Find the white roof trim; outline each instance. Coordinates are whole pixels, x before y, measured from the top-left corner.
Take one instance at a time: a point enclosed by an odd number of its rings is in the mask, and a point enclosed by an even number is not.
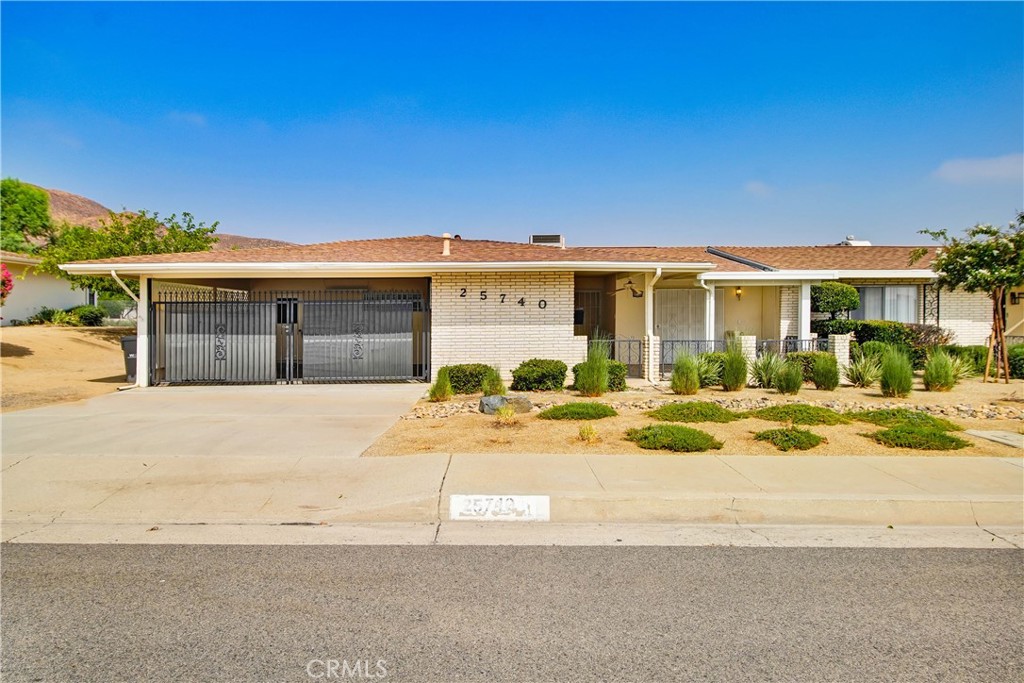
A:
[[[838,278],[843,279],[921,279],[932,280],[937,278],[938,276],[935,272],[929,269],[902,269],[898,270],[836,270]]]
[[[5,252],[0,259],[3,263],[8,263],[26,265],[36,265],[40,264],[42,260],[39,258],[12,252]]]
[[[717,265],[707,262],[660,263],[651,262],[552,261],[534,262],[425,262],[421,263],[337,262],[276,262],[254,263],[248,262],[148,263],[73,263],[61,264],[60,268],[68,273],[82,275],[109,275],[112,270],[124,275],[176,275],[233,277],[263,275],[299,277],[304,275],[325,276],[349,276],[355,273],[364,274],[422,273],[496,271],[506,272],[539,271],[605,271],[610,270],[634,272],[660,269],[681,272],[702,272],[714,269]]]
[[[780,270],[776,271],[736,272],[710,272],[699,275],[698,279],[711,282],[724,280],[733,281],[796,281],[819,280],[833,280],[838,277],[837,271],[831,270]]]

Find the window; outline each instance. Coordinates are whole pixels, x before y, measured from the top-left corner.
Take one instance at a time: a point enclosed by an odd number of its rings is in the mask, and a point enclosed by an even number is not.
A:
[[[857,288],[862,303],[858,309],[851,311],[851,318],[859,320],[887,320],[908,323],[917,323],[918,290],[917,286],[871,286]]]

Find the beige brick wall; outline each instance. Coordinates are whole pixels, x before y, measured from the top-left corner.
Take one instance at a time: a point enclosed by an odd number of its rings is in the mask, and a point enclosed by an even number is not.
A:
[[[958,290],[954,291],[943,290],[940,294],[940,304],[939,321],[940,327],[950,330],[955,336],[953,343],[963,345],[985,344],[991,332],[992,318],[991,312],[992,306],[991,300],[983,293],[969,293]]]
[[[788,336],[799,337],[799,317],[800,295],[800,285],[784,286],[779,287],[780,322],[778,339],[784,339]]]
[[[535,357],[563,360],[569,368],[585,359],[587,337],[574,335],[573,319],[574,305],[574,276],[572,272],[527,272],[523,273],[446,273],[433,275],[431,286],[431,361],[432,380],[441,366],[462,363],[484,363],[497,366],[506,379],[511,379],[511,372],[523,361]],[[481,292],[486,292],[486,300],[481,300]],[[521,298],[525,305],[517,304]]]

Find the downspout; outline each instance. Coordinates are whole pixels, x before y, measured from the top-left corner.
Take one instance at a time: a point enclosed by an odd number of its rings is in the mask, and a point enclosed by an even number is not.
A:
[[[139,299],[137,295],[120,279],[115,270],[112,269],[110,272],[111,277],[117,282],[137,305],[139,304]]]
[[[646,333],[648,346],[647,371],[647,377],[649,382],[653,385],[657,385],[660,379],[660,372],[656,373],[656,368],[653,361],[654,357],[653,348],[654,327],[653,323],[654,313],[653,289],[655,284],[662,278],[662,267],[657,267],[653,277],[646,283],[645,292],[647,299],[645,306],[647,315],[645,315],[647,328]]]
[[[695,279],[696,284],[706,292],[705,305],[705,337],[710,340],[715,338],[715,331],[714,318],[718,315],[717,311],[712,312],[712,308],[714,304],[714,291],[704,282],[702,278],[698,275]],[[709,328],[711,332],[709,335]]]

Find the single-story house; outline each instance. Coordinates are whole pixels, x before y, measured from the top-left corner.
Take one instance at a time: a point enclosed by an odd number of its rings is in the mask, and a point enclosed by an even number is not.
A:
[[[16,321],[25,321],[45,307],[61,310],[87,304],[89,303],[89,292],[85,290],[74,290],[67,281],[45,273],[37,273],[34,268],[40,263],[40,259],[29,255],[4,251],[0,251],[0,261],[7,266],[13,277],[13,289],[8,295],[0,311],[2,325],[7,326]]]
[[[63,264],[68,273],[138,278],[140,282],[138,373],[140,384],[431,380],[442,365],[479,362],[497,366],[506,377],[524,360],[536,357],[560,359],[571,367],[585,358],[588,339],[597,335],[613,339],[613,353],[637,377],[658,379],[681,347],[697,352],[721,346],[728,331],[755,337],[759,344],[814,349],[810,286],[828,280],[845,281],[861,289],[862,303],[854,317],[938,324],[954,332],[957,344],[984,344],[990,328],[991,305],[983,295],[935,291],[928,258],[909,266],[910,247],[873,246],[853,242],[817,247],[573,247],[556,235],[535,235],[526,243],[463,239],[445,234],[231,251],[152,255]]]

